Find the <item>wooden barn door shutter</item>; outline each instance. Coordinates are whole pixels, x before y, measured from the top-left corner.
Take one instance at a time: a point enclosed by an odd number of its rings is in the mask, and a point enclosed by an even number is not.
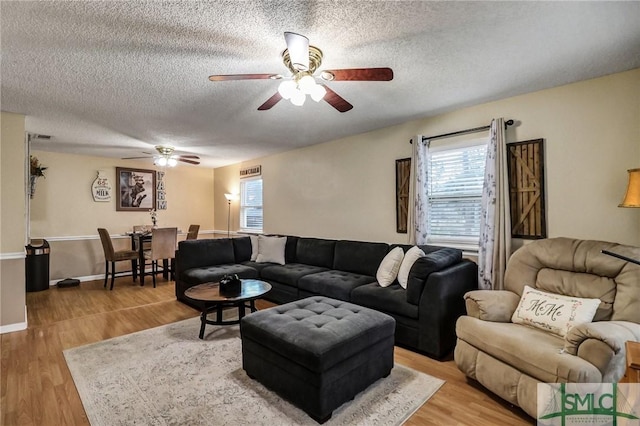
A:
[[[546,238],[547,233],[546,228],[545,196],[544,185],[544,162],[543,139],[526,141],[507,144],[511,218],[512,228],[512,237],[530,239],[537,239]]]

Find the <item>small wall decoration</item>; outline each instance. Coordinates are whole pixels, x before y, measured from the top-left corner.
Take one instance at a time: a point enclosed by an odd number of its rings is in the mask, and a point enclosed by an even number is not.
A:
[[[98,170],[97,176],[92,185],[92,195],[95,202],[107,202],[111,201],[111,190],[112,188],[104,170]]]
[[[36,187],[37,179],[41,177],[45,178],[44,171],[48,169],[40,163],[37,157],[33,156],[30,156],[30,180],[29,195],[31,199],[34,197]]]
[[[148,211],[155,206],[156,171],[151,170],[126,168],[116,167],[116,211]]]
[[[410,175],[411,167],[411,158],[406,158],[402,159],[396,160],[396,221],[397,233],[408,233],[407,229],[409,201]]]
[[[156,189],[156,210],[166,210],[167,208],[166,194],[165,185],[164,179],[165,173],[164,171],[156,171],[156,182],[157,180]]]
[[[509,186],[512,232],[512,237],[528,239],[541,239],[547,237],[546,222],[544,176],[544,158],[543,139],[538,139],[507,144],[508,158]]]
[[[246,178],[256,176],[260,176],[261,174],[261,165],[258,165],[254,166],[247,167],[240,169],[240,178]]]

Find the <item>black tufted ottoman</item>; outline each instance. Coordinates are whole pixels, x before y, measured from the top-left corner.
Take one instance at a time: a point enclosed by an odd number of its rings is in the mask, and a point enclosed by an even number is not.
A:
[[[395,320],[390,316],[377,311],[349,303],[320,296],[315,296],[250,314],[241,321],[243,367],[247,374],[281,395],[302,409],[320,424],[331,418],[332,411],[379,379],[388,375],[393,367]]]

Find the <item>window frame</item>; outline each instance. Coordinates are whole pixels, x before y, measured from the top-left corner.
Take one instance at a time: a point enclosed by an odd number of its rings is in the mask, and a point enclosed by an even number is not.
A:
[[[244,198],[245,187],[249,182],[261,180],[262,193],[263,191],[263,181],[262,176],[256,176],[254,177],[242,178],[240,182],[239,209],[239,231],[246,233],[262,233],[264,226],[264,201],[261,194],[261,202],[259,206],[253,205],[248,205],[244,204],[245,196]],[[247,227],[246,222],[245,212],[247,208],[259,208],[261,212],[262,226],[261,228]]]
[[[440,200],[448,197],[432,197],[430,192],[432,179],[431,175],[433,158],[431,154],[447,151],[458,150],[480,146],[488,147],[489,139],[488,135],[485,137],[461,140],[455,142],[443,143],[431,143],[429,150],[430,161],[428,167],[428,180],[429,189],[427,195],[428,221],[431,221],[431,200],[435,198]],[[479,247],[479,235],[475,237],[457,236],[453,235],[439,236],[433,237],[429,231],[427,234],[427,244],[450,247],[463,250],[463,252],[474,255],[478,253]],[[478,199],[481,203],[482,195],[482,189],[478,195],[468,195],[449,198],[458,200],[469,199]],[[430,223],[427,224],[430,231]],[[485,152],[485,161],[486,159],[486,150]],[[486,160],[484,166],[486,168]]]

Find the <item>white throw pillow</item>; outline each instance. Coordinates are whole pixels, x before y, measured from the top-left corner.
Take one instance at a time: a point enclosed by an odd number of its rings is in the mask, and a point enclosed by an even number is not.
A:
[[[283,265],[285,264],[285,249],[287,238],[285,237],[269,237],[261,235],[258,238],[258,253],[256,262],[261,263],[275,263]]]
[[[425,254],[418,246],[414,246],[405,253],[399,270],[397,279],[402,288],[406,289],[407,287],[409,273],[413,265],[418,258],[425,256]]]
[[[256,261],[259,251],[259,240],[257,235],[249,235],[250,238],[252,250],[250,260],[252,261]]]
[[[544,292],[530,287],[526,285],[517,308],[512,316],[512,322],[532,326],[555,334],[564,337],[572,327],[581,323],[587,323],[591,322],[600,304],[600,299],[582,298],[567,296]]]
[[[386,287],[392,284],[397,277],[404,255],[403,249],[400,247],[396,247],[388,252],[380,264],[376,274],[376,279],[381,287]]]

